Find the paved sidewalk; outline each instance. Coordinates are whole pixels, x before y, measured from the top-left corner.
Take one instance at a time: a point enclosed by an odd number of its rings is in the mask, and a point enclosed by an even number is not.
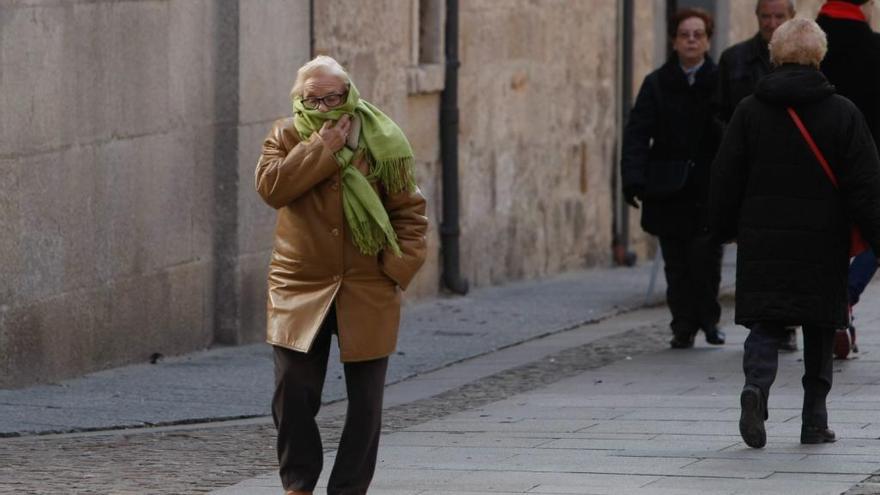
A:
[[[155,365],[145,364],[113,369],[58,383],[15,390],[0,390],[0,437],[179,424],[268,416],[272,390],[272,361],[270,345],[256,344],[247,346],[215,349],[161,360]],[[600,268],[568,273],[558,277],[476,290],[464,297],[440,298],[404,307],[398,352],[390,362],[388,381],[393,383],[470,358],[598,320],[643,306],[651,270],[650,262],[634,268]],[[342,369],[334,346],[323,400],[330,402],[345,398]],[[733,279],[734,249],[728,249],[724,270],[724,284],[730,288]],[[661,302],[665,289],[665,281],[661,271],[650,304]]]
[[[871,477],[880,467],[880,335],[876,330],[880,324],[880,282],[871,285],[857,311],[861,352],[856,359],[835,362],[835,381],[829,404],[831,425],[840,437],[836,444],[808,446],[799,445],[802,353],[780,354],[780,372],[770,398],[767,447],[760,450],[747,448],[738,436],[739,394],[742,385],[741,358],[746,329],[732,326],[732,304],[728,297],[724,311],[729,345],[712,348],[701,342],[692,351],[666,349],[665,308],[647,309],[518,346],[522,355],[530,354],[538,361],[474,381],[457,391],[430,399],[437,407],[462,395],[477,397],[480,390],[490,395],[516,381],[527,382],[546,369],[556,369],[562,380],[547,380],[497,400],[473,401],[476,406],[400,428],[390,425],[381,442],[379,466],[370,493],[375,495],[573,494],[853,494],[880,493],[880,480]],[[220,495],[264,495],[281,493],[276,473],[267,473],[213,493]],[[583,366],[583,362],[610,354],[614,360],[597,367]],[[486,365],[504,356],[499,353],[476,359]],[[566,364],[581,363],[581,371],[566,373]],[[328,446],[327,472],[332,464],[333,445]],[[628,327],[636,340],[621,341]],[[633,346],[631,357],[619,352],[626,346]],[[323,493],[326,472],[316,493]]]

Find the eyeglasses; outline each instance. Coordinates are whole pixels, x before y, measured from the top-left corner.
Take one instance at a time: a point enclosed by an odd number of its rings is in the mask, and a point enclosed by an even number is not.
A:
[[[316,109],[323,103],[326,108],[334,108],[343,104],[347,96],[347,91],[342,93],[334,93],[326,95],[322,97],[310,97],[302,99],[302,103],[305,108],[312,110]]]
[[[681,39],[688,39],[692,38],[698,41],[706,38],[707,34],[705,31],[699,30],[694,31],[677,31],[677,37]]]

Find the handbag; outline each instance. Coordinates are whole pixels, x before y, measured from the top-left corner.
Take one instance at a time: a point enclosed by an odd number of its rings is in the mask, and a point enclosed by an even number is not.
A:
[[[788,107],[787,110],[791,118],[797,127],[813,153],[822,167],[826,175],[835,188],[839,188],[838,181],[833,171],[821,151],[816,144],[800,118],[793,108]],[[862,236],[861,232],[857,226],[853,225],[850,229],[850,249],[849,253],[850,257],[856,256],[869,249],[869,246]]]
[[[684,189],[691,169],[694,165],[693,160],[653,160],[648,163],[646,171],[645,182],[645,197],[651,199],[667,199]]]

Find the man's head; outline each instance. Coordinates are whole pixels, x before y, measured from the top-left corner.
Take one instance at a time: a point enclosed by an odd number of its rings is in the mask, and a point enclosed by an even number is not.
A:
[[[795,16],[795,9],[794,0],[758,0],[755,11],[760,33],[763,39],[769,42],[775,30],[783,23]]]

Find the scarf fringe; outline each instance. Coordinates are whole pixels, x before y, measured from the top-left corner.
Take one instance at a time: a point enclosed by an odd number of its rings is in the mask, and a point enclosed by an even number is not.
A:
[[[371,177],[377,178],[385,188],[389,194],[397,194],[404,191],[413,192],[416,188],[414,157],[403,157],[384,160],[380,162],[375,162],[371,163]]]
[[[402,254],[398,245],[396,235],[393,230],[387,233],[378,225],[374,222],[369,221],[357,222],[349,218],[350,229],[354,243],[363,254],[371,256],[375,256],[384,248],[388,248],[399,258]]]

